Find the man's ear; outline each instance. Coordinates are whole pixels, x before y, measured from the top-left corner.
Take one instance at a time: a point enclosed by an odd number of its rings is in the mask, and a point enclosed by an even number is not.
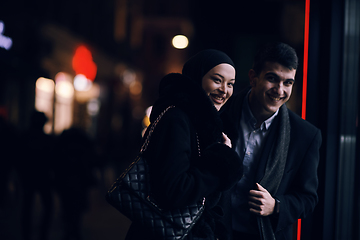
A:
[[[256,85],[257,76],[256,72],[252,69],[250,69],[248,73],[249,81],[250,81],[250,85],[251,87],[255,87]]]

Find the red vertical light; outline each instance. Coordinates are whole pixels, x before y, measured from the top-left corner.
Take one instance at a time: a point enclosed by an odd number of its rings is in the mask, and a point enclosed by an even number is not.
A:
[[[304,35],[304,50],[303,71],[303,81],[302,102],[302,114],[301,118],[306,119],[306,110],[307,90],[307,84],[308,64],[308,57],[309,37],[309,28],[310,8],[310,0],[305,0],[305,14]],[[297,240],[301,240],[301,219],[298,219],[297,226]]]
[[[298,219],[297,226],[297,240],[300,240],[301,238],[301,219]]]
[[[310,7],[310,0],[305,0],[305,17],[304,36],[304,51],[303,70],[303,83],[302,102],[302,118],[305,119],[306,117],[306,110],[307,90],[307,84],[308,64],[308,56],[309,36],[309,27]]]

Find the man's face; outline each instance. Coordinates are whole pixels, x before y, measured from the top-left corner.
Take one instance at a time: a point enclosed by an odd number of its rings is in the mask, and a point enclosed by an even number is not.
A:
[[[291,70],[278,63],[274,62],[267,62],[261,72],[257,74],[252,70],[249,71],[250,84],[252,88],[249,100],[254,115],[266,119],[276,112],[281,106],[289,100],[295,80],[296,69]]]

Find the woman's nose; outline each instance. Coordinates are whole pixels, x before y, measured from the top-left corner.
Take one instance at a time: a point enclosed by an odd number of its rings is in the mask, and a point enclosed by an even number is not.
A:
[[[221,84],[219,88],[220,91],[224,93],[226,90],[226,86],[223,84]]]

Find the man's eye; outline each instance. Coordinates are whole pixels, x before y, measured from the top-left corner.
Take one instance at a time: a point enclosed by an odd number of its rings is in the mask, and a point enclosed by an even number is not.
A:
[[[275,80],[275,78],[271,76],[267,77],[267,80],[271,82],[274,82]]]
[[[294,82],[292,81],[285,81],[284,84],[288,86],[290,86],[294,84]]]

